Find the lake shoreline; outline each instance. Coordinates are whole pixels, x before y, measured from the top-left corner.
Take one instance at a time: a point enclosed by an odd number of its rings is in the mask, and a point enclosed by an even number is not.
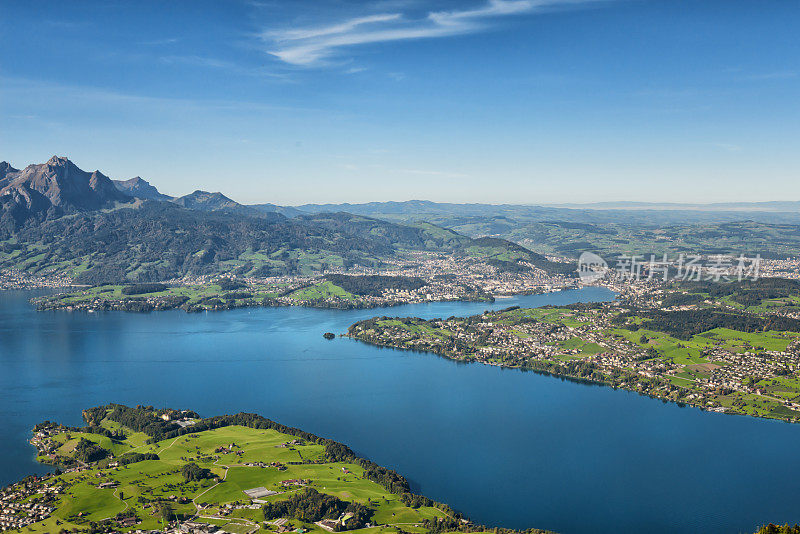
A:
[[[510,365],[473,359],[467,360],[456,358],[446,353],[442,353],[431,350],[424,350],[373,342],[345,332],[341,336],[375,347],[421,354],[433,355],[449,361],[465,365],[483,365],[496,368],[529,372],[542,376],[560,379],[578,384],[602,387],[626,392],[677,406],[681,408],[693,408],[706,413],[754,418],[794,425],[799,423],[776,417],[768,417],[761,415],[709,409],[701,405],[689,402],[679,402],[633,389],[623,387],[606,382],[564,373],[560,373],[532,367]]]
[[[40,313],[27,302],[36,292],[0,293],[0,369],[0,400],[7,408],[0,416],[5,429],[0,477],[5,484],[45,470],[27,441],[31,427],[45,419],[81,426],[74,416],[84,408],[110,402],[192,407],[200,413],[267,413],[275,420],[348,444],[359,454],[407,476],[419,492],[467,513],[477,523],[519,529],[531,525],[567,534],[604,534],[635,530],[644,523],[654,534],[751,532],[760,523],[795,521],[797,494],[785,473],[800,472],[800,460],[794,452],[800,436],[795,425],[766,424],[765,419],[711,417],[708,413],[600,387],[492,366],[473,366],[440,357],[416,357],[404,351],[387,351],[347,338],[323,339],[322,332],[344,332],[350,324],[380,314],[411,315],[425,318],[473,315],[517,305],[527,308],[614,299],[615,294],[600,287],[499,300],[494,303],[472,302],[431,303],[362,310],[337,310],[297,307],[238,309],[223,313]],[[575,502],[581,503],[582,514],[574,514]],[[751,504],[745,507],[734,505],[744,499]],[[759,457],[757,464],[741,459]],[[668,490],[669,500],[658,497]],[[676,505],[685,513],[673,514]]]

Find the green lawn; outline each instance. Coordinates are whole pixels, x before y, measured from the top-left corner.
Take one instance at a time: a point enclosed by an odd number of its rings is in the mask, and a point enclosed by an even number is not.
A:
[[[336,285],[329,281],[325,281],[306,288],[300,289],[289,294],[290,298],[300,301],[309,301],[326,299],[331,298],[335,298],[347,300],[355,300],[355,295]]]
[[[108,461],[104,460],[82,472],[59,475],[56,479],[65,490],[52,517],[26,531],[48,532],[79,526],[113,517],[124,510],[134,510],[142,522],[134,528],[147,529],[160,527],[160,520],[145,503],[170,498],[173,511],[190,517],[197,512],[192,500],[212,505],[200,515],[212,513],[225,503],[250,503],[244,490],[262,486],[279,493],[266,500],[282,500],[303,488],[295,486],[283,486],[282,481],[292,479],[308,479],[310,487],[346,501],[355,501],[374,508],[373,522],[382,526],[361,530],[373,532],[391,532],[391,524],[407,526],[447,514],[438,508],[411,508],[400,502],[400,496],[390,493],[380,485],[364,477],[363,468],[356,464],[326,461],[324,446],[313,442],[290,443],[299,438],[273,430],[231,426],[186,435],[149,444],[145,443],[147,436],[105,418],[101,425],[111,430],[124,432],[127,438],[119,442],[100,435],[77,432],[63,432],[54,438],[59,445],[58,454],[69,457],[80,438],[90,439],[117,457],[132,450],[157,453],[160,460],[149,460],[118,467],[108,467]],[[262,511],[242,509],[217,522],[232,532],[246,532],[263,519]],[[221,482],[212,479],[187,483],[180,469],[190,461],[210,470]],[[246,466],[256,462],[280,462],[285,468]],[[118,484],[113,488],[101,489],[96,486],[104,481]],[[215,452],[220,447],[231,447],[234,452],[228,454]],[[318,526],[303,525],[315,532],[324,533]]]

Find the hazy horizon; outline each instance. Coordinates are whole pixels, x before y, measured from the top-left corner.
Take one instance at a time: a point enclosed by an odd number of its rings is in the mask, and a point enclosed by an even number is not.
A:
[[[350,201],[333,202],[327,201],[316,202],[312,201],[290,204],[282,204],[267,200],[256,200],[232,198],[225,190],[212,188],[203,191],[213,193],[220,193],[243,205],[268,204],[274,204],[285,207],[300,207],[304,205],[347,204],[355,205],[377,203],[429,202],[441,204],[484,205],[534,206],[572,208],[614,206],[605,209],[634,209],[641,206],[641,209],[679,209],[688,207],[693,209],[712,208],[716,206],[718,210],[725,206],[740,204],[744,207],[771,204],[800,203],[800,199],[796,200],[764,200],[758,201],[736,200],[716,202],[676,201],[658,201],[627,199],[579,202],[491,202],[469,201],[462,202],[446,199],[437,200],[429,198],[410,197],[401,199],[393,198],[366,200],[358,202]],[[175,194],[164,190],[157,184],[140,175],[128,177],[108,176],[114,180],[122,181],[134,178],[140,178],[148,182],[162,193],[176,198],[190,194],[199,190],[193,189]],[[109,175],[102,169],[98,169],[82,166],[66,155],[54,155],[50,157],[65,157],[81,169],[88,172],[97,171]],[[0,160],[18,169],[23,169],[28,165],[45,163],[49,158],[38,162],[31,163],[24,165],[17,165],[12,161],[5,159]]]

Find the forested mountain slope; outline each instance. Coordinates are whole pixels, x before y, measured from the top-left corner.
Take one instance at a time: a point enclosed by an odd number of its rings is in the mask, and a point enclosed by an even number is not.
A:
[[[222,194],[200,191],[178,198],[163,196],[154,186],[139,178],[115,182],[98,171],[84,172],[66,158],[54,157],[45,164],[31,165],[20,171],[3,161],[0,171],[0,268],[12,268],[40,275],[64,273],[80,283],[125,282],[152,282],[177,277],[226,273],[251,276],[272,276],[288,274],[313,274],[334,268],[347,269],[357,265],[379,267],[389,258],[406,251],[427,251],[473,258],[507,269],[519,269],[522,261],[559,273],[564,264],[554,264],[522,247],[500,239],[474,239],[426,222],[397,223],[348,213],[315,213],[289,218],[279,212],[241,205]]]

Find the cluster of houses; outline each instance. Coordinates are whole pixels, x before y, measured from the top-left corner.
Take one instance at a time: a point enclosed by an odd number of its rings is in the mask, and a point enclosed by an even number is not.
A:
[[[762,277],[771,277],[793,279],[800,279],[800,258],[795,257],[783,259],[761,259],[759,271]]]
[[[34,476],[16,485],[0,490],[0,531],[16,530],[21,529],[36,522],[49,518],[53,511],[52,507],[46,504],[62,492],[60,488],[50,483],[51,476],[39,477]]]
[[[272,521],[268,521],[264,524],[274,526],[277,533],[280,534],[291,532],[298,534],[303,534],[309,531],[305,528],[299,527],[295,527],[291,524],[287,518],[280,518]]]
[[[222,446],[215,448],[214,452],[218,454],[234,454],[238,456],[243,456],[245,451],[240,448],[239,446],[232,442],[229,446]],[[240,450],[234,450],[238,448]]]
[[[353,513],[343,513],[336,519],[324,519],[315,523],[317,525],[327,531],[332,532],[336,531],[338,527],[342,527],[346,526],[347,521],[353,517]],[[372,525],[368,524],[365,526],[369,527]]]
[[[781,401],[784,406],[795,411],[800,411],[800,389],[794,388],[789,384],[781,383],[779,388],[785,396],[778,398],[776,393],[771,393],[766,387],[758,384],[764,379],[773,380],[787,374],[788,369],[795,373],[800,367],[800,341],[792,341],[785,351],[767,351],[759,352],[751,351],[737,352],[721,349],[713,349],[708,357],[723,365],[716,365],[710,371],[710,377],[695,380],[708,388],[725,388],[772,398]],[[762,378],[754,382],[753,377]]]
[[[418,290],[386,290],[381,297],[374,297],[376,305],[385,305],[391,303],[415,303],[429,301],[448,301],[461,300],[477,294],[499,296],[537,293],[575,287],[576,280],[559,275],[552,275],[529,263],[521,263],[524,268],[513,272],[505,271],[486,261],[473,257],[457,256],[450,254],[419,251],[409,253],[404,257],[387,260],[392,275],[421,278],[426,281],[426,285]],[[387,271],[367,268],[350,269],[346,274],[357,275],[387,274]]]
[[[267,468],[275,468],[281,471],[288,469],[283,463],[274,461],[267,463],[258,461],[256,462],[246,462],[241,464],[248,467]]]
[[[4,269],[0,271],[0,290],[19,289],[62,288],[71,287],[74,283],[72,278],[62,273],[56,273],[43,276],[37,276],[15,269]]]
[[[295,485],[300,486],[311,484],[311,480],[307,479],[289,479],[281,481],[281,483],[284,487],[295,486]]]
[[[55,424],[46,424],[38,426],[29,442],[37,449],[37,455],[51,460],[55,460],[55,451],[62,445],[51,438],[57,435],[63,433],[64,429],[60,426]]]
[[[282,443],[275,446],[277,448],[290,448],[294,446],[301,446],[305,444],[302,440],[298,439],[294,439],[294,440],[287,442]]]
[[[617,386],[663,398],[682,401],[718,411],[727,411],[713,400],[722,390],[761,395],[769,402],[778,402],[790,409],[800,411],[800,391],[788,391],[781,398],[752,383],[752,376],[773,379],[800,369],[800,341],[792,341],[785,351],[749,350],[728,347],[720,343],[708,350],[705,358],[709,363],[698,366],[686,366],[666,357],[654,357],[651,343],[635,342],[612,332],[620,326],[611,322],[628,304],[612,303],[598,308],[565,313],[555,322],[503,316],[501,312],[490,312],[478,317],[428,321],[423,325],[405,325],[390,321],[357,323],[351,327],[350,336],[380,345],[435,352],[456,359],[474,360],[491,365],[516,367],[539,361],[562,365],[565,361],[577,359],[591,363],[596,370],[607,376],[617,376],[622,370],[625,376]],[[649,284],[638,284],[629,288],[626,302],[653,303],[654,294]],[[686,380],[674,381],[677,375],[684,377],[690,367],[693,375]]]

